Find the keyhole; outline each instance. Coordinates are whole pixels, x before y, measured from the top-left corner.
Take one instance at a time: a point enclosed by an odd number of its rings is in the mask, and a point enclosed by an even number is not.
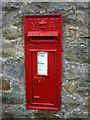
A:
[[[37,79],[37,83],[38,85],[38,81]]]

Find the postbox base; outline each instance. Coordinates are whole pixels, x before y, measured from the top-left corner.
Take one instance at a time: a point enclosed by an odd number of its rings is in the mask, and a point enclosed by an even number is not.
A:
[[[28,106],[27,109],[31,109],[44,110],[48,110],[59,111],[60,109],[61,108],[52,107],[54,108],[50,107],[40,107],[36,106],[38,107],[34,106]]]

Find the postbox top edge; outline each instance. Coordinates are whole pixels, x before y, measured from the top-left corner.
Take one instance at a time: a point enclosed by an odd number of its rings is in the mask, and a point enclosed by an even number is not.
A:
[[[63,17],[63,15],[61,14],[46,14],[48,15],[44,14],[46,15],[25,15],[23,16],[27,18],[30,17]]]

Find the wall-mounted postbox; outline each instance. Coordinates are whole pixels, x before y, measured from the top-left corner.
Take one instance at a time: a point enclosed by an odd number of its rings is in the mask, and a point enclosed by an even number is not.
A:
[[[27,109],[33,109],[52,110],[60,110],[60,98],[61,80],[61,62],[62,44],[62,15],[25,15],[24,18],[24,29],[25,47],[25,63],[26,89],[26,95]]]

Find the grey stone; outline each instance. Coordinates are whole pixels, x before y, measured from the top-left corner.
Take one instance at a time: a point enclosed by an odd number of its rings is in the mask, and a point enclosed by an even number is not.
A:
[[[29,120],[32,116],[33,111],[29,110],[29,111],[24,108],[26,107],[22,104],[12,105],[14,106],[6,104],[4,107],[4,111],[5,109],[3,116],[3,118],[6,118],[6,115],[5,114],[9,112],[10,113],[12,113],[14,116],[13,120],[15,118],[29,118]],[[8,119],[10,118],[9,116]],[[8,111],[8,112],[7,112],[7,111]]]
[[[77,2],[76,5],[77,8],[85,9],[89,7],[88,4],[90,3],[86,2]]]
[[[20,37],[20,33],[18,29],[18,27],[14,26],[7,26],[7,27],[3,29],[3,37],[5,37],[7,39],[11,40],[12,39],[16,39]]]
[[[6,65],[3,66],[4,72],[6,74],[9,76],[17,79],[18,78],[22,75],[24,74],[24,63],[23,59],[21,59],[19,60],[11,62],[13,61],[7,61]]]
[[[23,3],[19,2],[21,3],[17,2],[3,2],[2,5],[3,8],[7,10],[17,9],[21,7],[19,6]]]
[[[3,78],[6,83],[9,79],[9,89],[7,90],[3,90],[3,118],[12,118],[10,117],[19,118],[39,119],[50,118],[59,118],[57,119],[64,118],[87,118],[88,116],[87,98],[88,96],[88,38],[89,40],[88,31],[88,14],[89,8],[88,3],[70,2],[64,3],[66,2],[30,2],[32,3],[24,2],[6,2],[2,3],[2,11],[3,15],[2,19],[3,35],[3,42],[2,46],[3,56],[2,62],[3,60]],[[63,38],[62,40],[63,44],[62,61],[62,65],[61,84],[62,82],[61,91],[61,110],[59,111],[54,111],[32,110],[27,110],[26,107],[26,94],[25,77],[24,52],[24,29],[23,16],[26,15],[33,15],[31,14],[35,15],[42,14],[40,15],[47,14],[62,14],[63,16]]]

